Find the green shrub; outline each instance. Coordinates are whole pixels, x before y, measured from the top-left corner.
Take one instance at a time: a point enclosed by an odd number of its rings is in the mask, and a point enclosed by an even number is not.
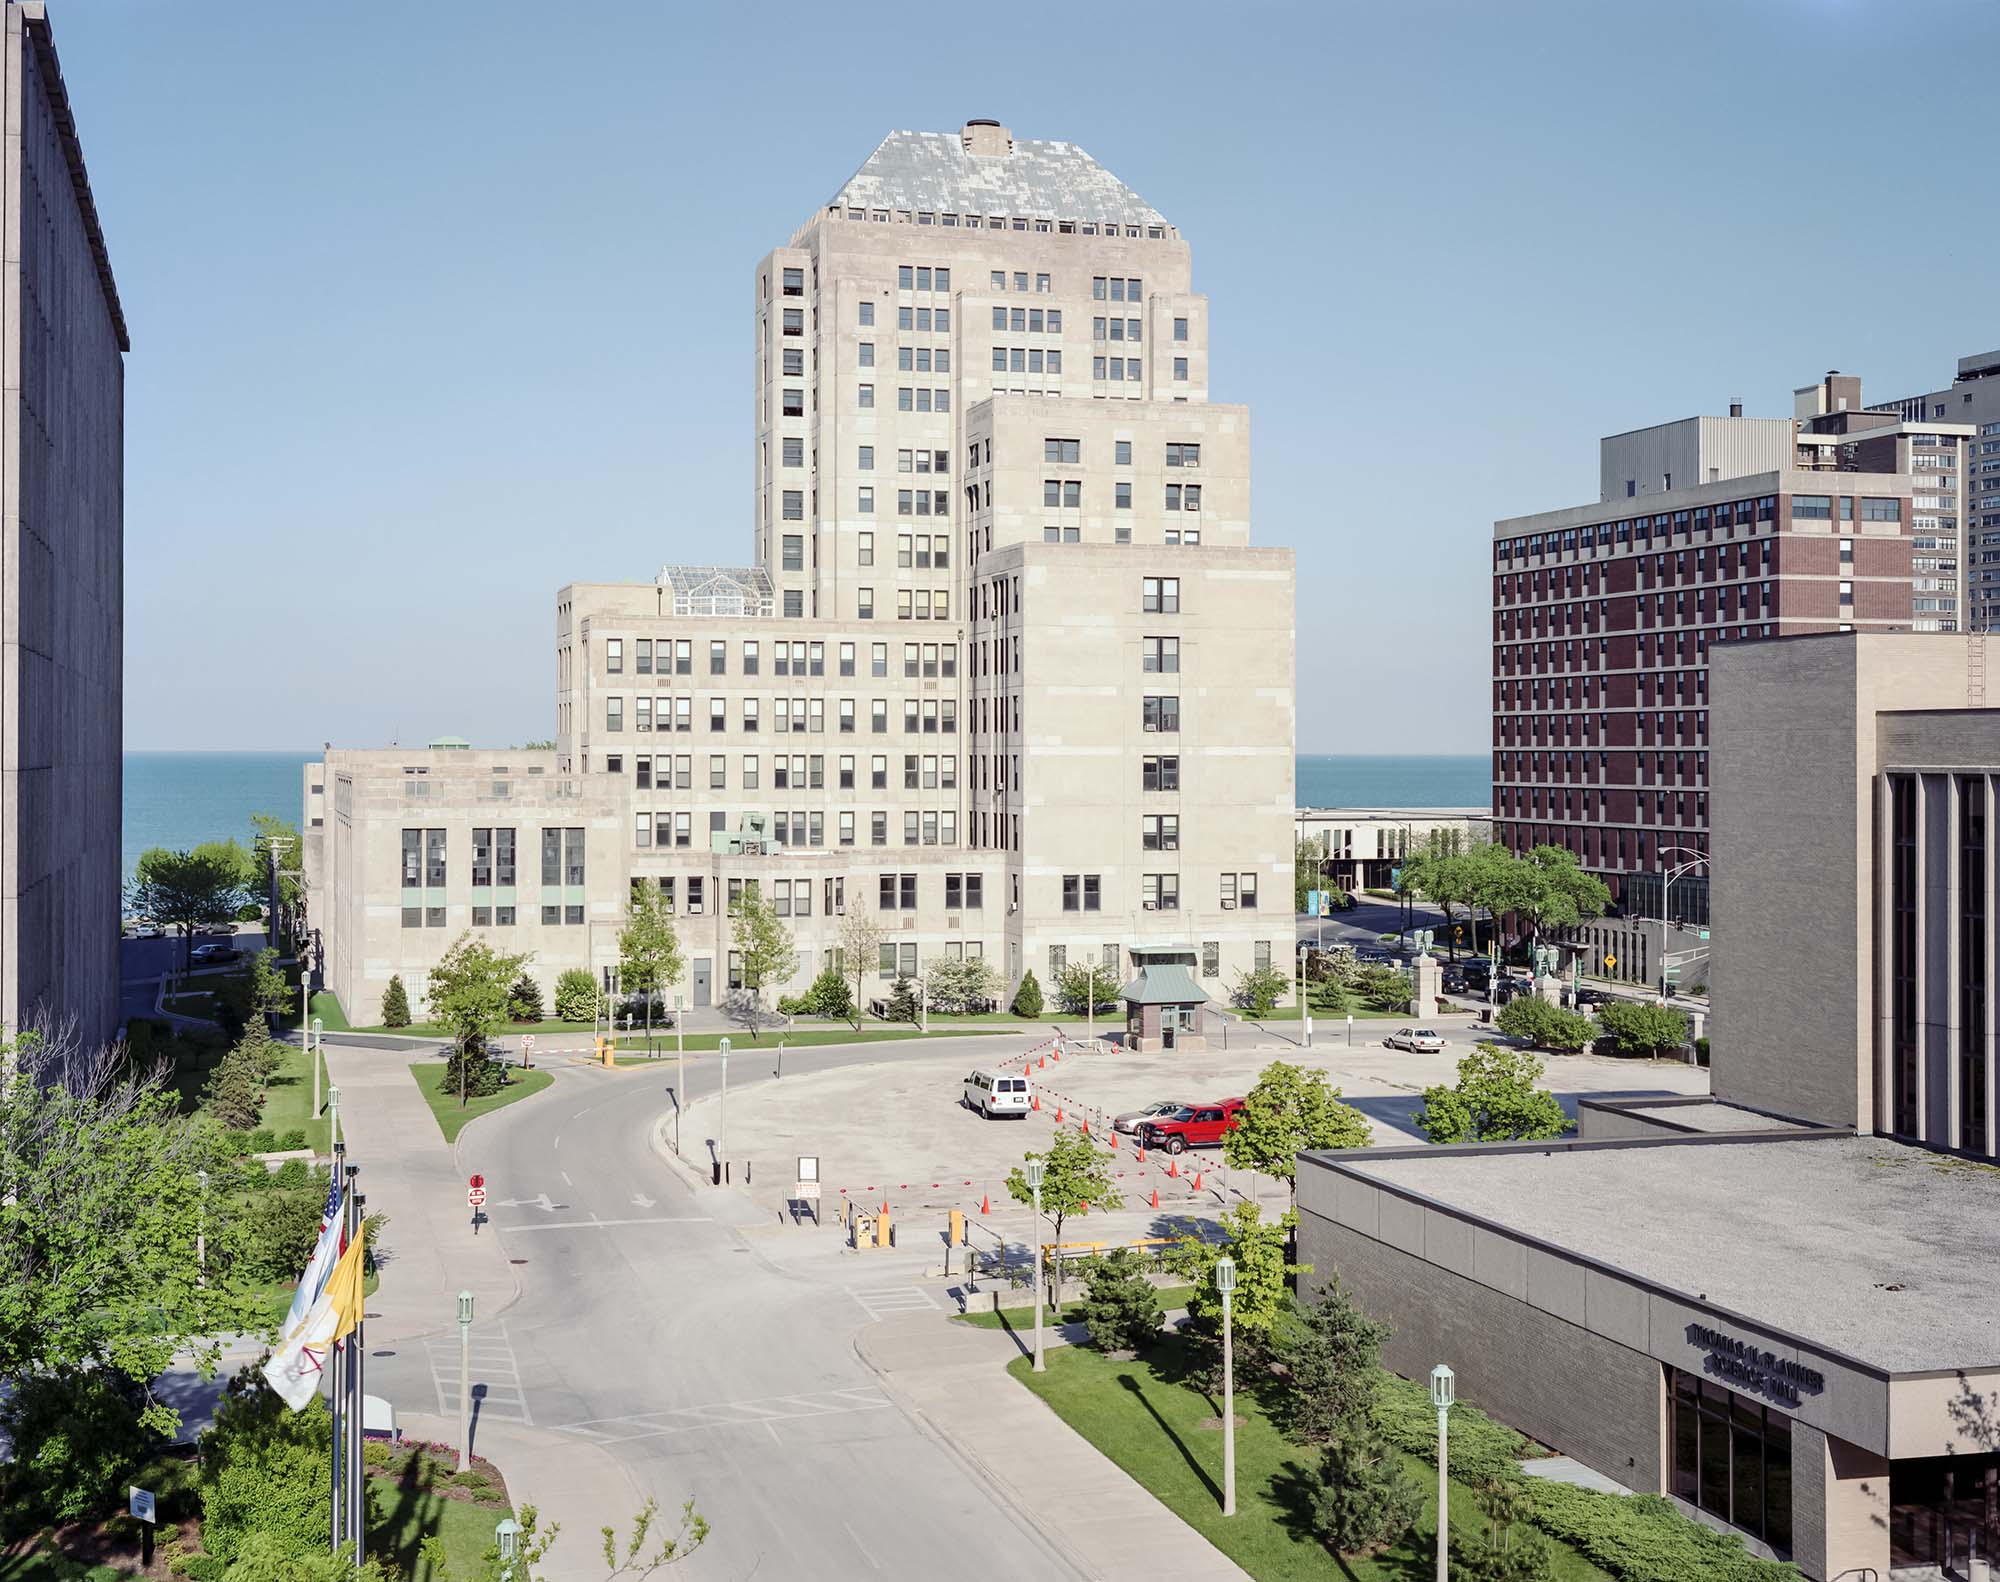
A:
[[[597,981],[588,969],[572,968],[564,971],[558,978],[554,1002],[556,1019],[576,1023],[592,1021],[601,1008],[600,994]]]
[[[249,1151],[254,1154],[262,1154],[276,1151],[276,1137],[271,1129],[259,1127],[250,1133]]]
[[[544,1001],[540,986],[532,976],[524,972],[509,990],[507,1001],[507,1013],[511,1021],[518,1023],[534,1023],[544,1019]]]
[[[219,1402],[213,1427],[202,1436],[203,1548],[225,1564],[236,1559],[253,1533],[278,1545],[283,1555],[303,1558],[326,1549],[326,1493],[330,1468],[331,1421],[322,1402],[315,1400],[296,1414],[248,1368],[233,1380]]]
[[[1424,1491],[1365,1416],[1347,1424],[1339,1434],[1323,1446],[1313,1486],[1312,1527],[1329,1549],[1342,1554],[1368,1553],[1396,1542],[1413,1526],[1424,1505]]]
[[[1720,1533],[1688,1517],[1663,1496],[1652,1494],[1620,1496],[1539,1479],[1529,1481],[1522,1498],[1528,1520],[1550,1535],[1567,1543],[1622,1582],[1798,1582],[1800,1573],[1792,1564],[1753,1558],[1738,1535]]]
[[[1597,1019],[1604,1033],[1616,1046],[1618,1053],[1629,1056],[1658,1057],[1678,1052],[1688,1035],[1688,1020],[1684,1014],[1667,1006],[1641,1002],[1607,1002],[1599,1007]]]
[[[22,1534],[46,1523],[75,1521],[118,1505],[124,1477],[160,1441],[140,1424],[136,1408],[114,1374],[101,1370],[64,1369],[44,1375],[23,1376],[0,1408],[0,1428],[15,1448],[15,1460],[0,1465],[0,1539]]]
[[[843,1019],[853,1015],[852,987],[843,971],[830,966],[821,971],[802,995],[780,999],[779,1009],[787,1014]]]
[[[1231,1001],[1252,1018],[1268,1016],[1275,1010],[1278,1001],[1291,988],[1291,980],[1276,968],[1269,965],[1240,973],[1231,991]]]
[[[293,1151],[302,1150],[308,1147],[307,1134],[303,1128],[292,1128],[280,1135],[277,1141],[278,1151]]]
[[[468,1099],[489,1096],[501,1090],[507,1079],[505,1066],[487,1055],[484,1050],[470,1050],[461,1055],[457,1050],[448,1057],[437,1086],[439,1092],[452,1098],[464,1097]],[[463,1086],[461,1090],[461,1067],[463,1067]]]
[[[1356,968],[1353,975],[1354,986],[1370,1009],[1391,1012],[1407,1011],[1412,994],[1412,987],[1408,973],[1379,963]]]
[[[274,1177],[273,1184],[278,1188],[293,1190],[304,1188],[308,1182],[308,1163],[303,1159],[290,1159],[282,1163]]]
[[[1143,1350],[1158,1338],[1164,1315],[1158,1292],[1145,1276],[1143,1261],[1136,1250],[1125,1246],[1094,1262],[1089,1272],[1085,1295],[1085,1317],[1092,1344],[1102,1351]]]
[[[219,1556],[207,1554],[185,1556],[185,1573],[190,1582],[224,1582],[229,1563]]]
[[[399,975],[393,975],[384,994],[382,1005],[382,1024],[387,1027],[398,1028],[410,1025],[411,1017],[406,989]]]
[[[1500,1032],[1535,1047],[1566,1053],[1575,1053],[1587,1048],[1595,1037],[1596,1027],[1588,1016],[1549,1003],[1534,993],[1516,995],[1499,1011],[1494,1024]]]
[[[1452,1409],[1449,1438],[1450,1473],[1456,1480],[1474,1485],[1518,1475],[1518,1463],[1528,1443],[1525,1436],[1470,1406],[1461,1403]],[[1375,1403],[1376,1421],[1386,1439],[1398,1449],[1436,1464],[1436,1413],[1426,1383],[1388,1375],[1382,1380]]]
[[[247,1206],[245,1258],[255,1278],[268,1281],[295,1280],[311,1257],[327,1195],[323,1181],[319,1189],[295,1190],[265,1189]]]
[[[1710,1064],[1710,1044],[1709,1037],[1705,1035],[1694,1039],[1697,1063],[1701,1066],[1706,1067]]]
[[[1496,1535],[1469,1533],[1459,1526],[1451,1534],[1451,1576],[1461,1582],[1550,1582],[1554,1575],[1554,1555],[1548,1544],[1533,1532],[1518,1533],[1506,1528]]]
[[[919,1010],[914,985],[910,978],[899,975],[893,982],[884,1019],[890,1021],[916,1023],[919,1018]]]
[[[1042,991],[1033,969],[1025,972],[1016,992],[1011,1009],[1014,1015],[1026,1018],[1039,1017],[1043,1012],[1044,1004]]]

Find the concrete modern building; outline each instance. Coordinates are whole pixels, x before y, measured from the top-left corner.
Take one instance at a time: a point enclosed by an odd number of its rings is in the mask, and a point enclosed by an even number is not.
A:
[[[1970,629],[1985,630],[2000,622],[2000,350],[1959,358],[1954,382],[1946,389],[1892,401],[1872,410],[1895,412],[1907,421],[1965,425],[1974,431],[1964,444],[1962,588]]]
[[[1348,892],[1392,886],[1394,871],[1405,857],[1425,849],[1432,832],[1449,833],[1466,846],[1486,843],[1492,839],[1492,816],[1487,808],[1303,808],[1297,811],[1294,828],[1295,840],[1312,844],[1320,856],[1323,876],[1331,884]]]
[[[752,272],[752,510],[746,565],[662,568],[650,581],[565,586],[555,599],[555,749],[544,754],[336,753],[308,769],[308,877],[330,983],[357,1020],[372,1021],[391,973],[414,985],[467,926],[534,954],[537,974],[612,966],[630,882],[658,880],[681,916],[692,1005],[717,1001],[740,980],[731,940],[731,899],[754,883],[791,923],[804,979],[835,958],[843,916],[860,907],[878,915],[885,980],[943,955],[984,955],[1008,984],[1088,958],[1124,975],[1138,947],[1185,944],[1217,999],[1244,969],[1290,956],[1294,722],[1293,556],[1250,543],[1248,412],[1207,401],[1208,312],[1177,229],[1081,150],[975,121],[956,133],[893,132],[846,185]],[[509,865],[541,855],[541,889],[499,898],[503,837]]]
[[[129,341],[48,20],[42,4],[11,0],[0,13],[0,114],[5,148],[0,160],[0,971],[0,1026],[10,1033],[39,1014],[73,1018],[86,1041],[109,1041],[118,1029],[122,763],[123,472],[123,360]]]
[[[2000,867],[1989,839],[2000,767],[2000,715],[1985,696],[1994,640],[1981,636],[1859,632],[1720,646],[1712,658],[1714,916],[1734,945],[1713,962],[1713,1097],[1582,1101],[1580,1138],[1554,1143],[1370,1150],[1303,1157],[1298,1180],[1302,1254],[1395,1328],[1384,1357],[1412,1377],[1445,1360],[1459,1372],[1461,1396],[1631,1490],[1662,1493],[1815,1577],[1969,1575],[2000,1546],[2000,1334],[1988,1274],[2000,1255],[2000,1143],[1995,1131],[1994,902]]]
[[[1912,471],[1900,470],[1926,437],[1886,419],[1880,442],[1859,442],[1832,416],[1828,433],[1801,432],[1806,420],[1745,419],[1736,406],[1727,418],[1699,418],[1606,438],[1601,445],[1602,498],[1597,504],[1500,521],[1494,526],[1494,837],[1519,850],[1542,844],[1565,846],[1609,884],[1617,911],[1632,918],[1662,918],[1671,879],[1674,922],[1707,922],[1708,670],[1711,654],[1736,641],[1813,632],[1908,630],[1916,623],[1911,583],[1917,535]],[[1926,555],[1943,560],[1941,531],[1926,530]]]

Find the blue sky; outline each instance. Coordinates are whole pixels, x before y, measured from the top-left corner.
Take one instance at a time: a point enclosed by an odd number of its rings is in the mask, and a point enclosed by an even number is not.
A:
[[[564,580],[648,579],[661,563],[749,557],[749,272],[896,127],[951,129],[975,114],[1083,145],[1182,227],[1213,309],[1213,396],[1253,407],[1255,538],[1298,549],[1301,751],[1478,752],[1487,740],[1486,547],[1493,518],[1594,499],[1597,436],[1746,400],[1751,414],[1788,414],[1791,389],[1834,367],[1863,375],[1870,400],[1947,384],[1958,356],[2000,345],[1994,294],[2000,222],[1974,174],[1994,150],[1990,113],[2000,8],[1971,1],[1739,0],[1732,4],[1035,5],[990,9],[425,1],[402,7],[53,0],[53,22],[133,338],[127,382],[127,745],[238,748],[409,742],[448,732],[503,745],[551,730],[553,591]]]

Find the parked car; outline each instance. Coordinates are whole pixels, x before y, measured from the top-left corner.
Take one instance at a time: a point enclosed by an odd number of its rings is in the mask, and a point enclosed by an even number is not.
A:
[[[1445,1041],[1439,1034],[1429,1028],[1404,1026],[1382,1039],[1386,1048],[1406,1050],[1412,1052],[1443,1052],[1446,1046]]]
[[[191,961],[196,964],[213,965],[233,961],[237,953],[233,946],[216,942],[212,942],[195,946],[191,953]]]
[[[1136,1110],[1119,1114],[1114,1117],[1113,1124],[1115,1131],[1134,1135],[1144,1121],[1173,1114],[1189,1107],[1184,1101],[1159,1101]]]
[[[1465,973],[1455,968],[1446,967],[1441,974],[1441,988],[1447,994],[1460,995],[1467,993],[1470,987],[1469,981]]]
[[[1178,1154],[1189,1148],[1219,1146],[1226,1133],[1236,1126],[1244,1101],[1239,1097],[1216,1102],[1184,1107],[1171,1114],[1143,1122],[1137,1134],[1143,1147],[1163,1149],[1171,1154]]]
[[[1576,991],[1574,998],[1578,1008],[1609,1003],[1613,1000],[1613,996],[1602,990],[1591,988],[1583,988]]]
[[[987,1118],[1002,1115],[1025,1117],[1030,1110],[1031,1100],[1029,1080],[1024,1076],[1011,1076],[983,1068],[974,1070],[964,1079],[961,1102]]]

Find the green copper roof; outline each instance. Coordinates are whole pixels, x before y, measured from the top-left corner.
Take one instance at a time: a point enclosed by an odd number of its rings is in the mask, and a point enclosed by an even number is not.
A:
[[[1208,997],[1185,967],[1177,963],[1145,965],[1135,979],[1120,990],[1120,998],[1128,1003],[1141,1004],[1192,1004],[1207,1003]]]

